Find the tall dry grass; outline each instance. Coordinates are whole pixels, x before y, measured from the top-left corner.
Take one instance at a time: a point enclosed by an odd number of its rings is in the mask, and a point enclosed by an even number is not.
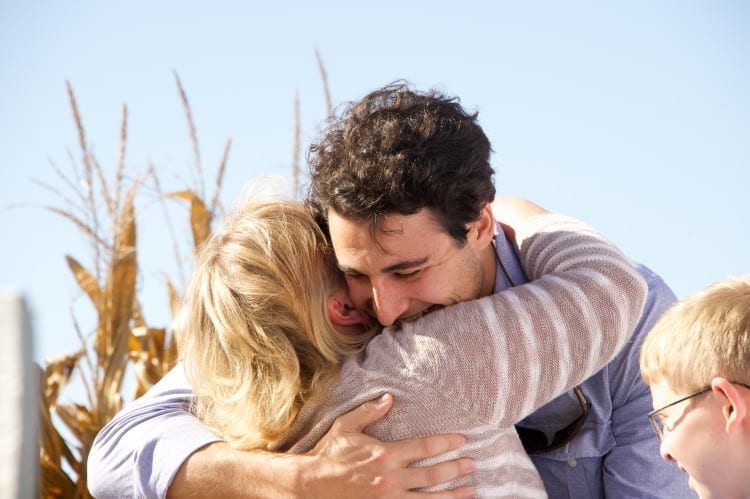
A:
[[[177,242],[177,232],[166,207],[167,200],[186,202],[189,207],[189,226],[192,237],[192,251],[210,236],[213,222],[225,215],[221,200],[221,189],[232,141],[228,139],[212,179],[210,196],[206,191],[207,184],[196,130],[190,105],[179,75],[175,72],[174,77],[185,114],[194,157],[190,174],[193,185],[178,191],[164,193],[154,165],[150,165],[145,175],[135,176],[128,171],[126,160],[128,131],[127,107],[123,105],[119,136],[120,146],[113,174],[110,179],[89,146],[74,92],[70,84],[66,84],[79,144],[80,159],[73,162],[72,174],[54,168],[65,190],[40,182],[42,186],[55,194],[63,206],[49,206],[49,210],[72,222],[91,247],[90,261],[85,265],[72,256],[66,255],[67,264],[78,285],[95,310],[95,323],[86,332],[73,315],[73,325],[79,345],[71,352],[46,360],[44,367],[38,367],[40,388],[39,392],[41,497],[89,498],[86,475],[87,458],[96,434],[123,407],[125,386],[134,386],[131,399],[141,396],[173,366],[177,359],[179,344],[179,331],[168,331],[166,327],[148,324],[142,312],[138,282],[137,219],[136,201],[146,186],[163,207],[165,225],[172,242],[172,250],[181,285],[186,281],[182,262],[185,258]],[[294,97],[294,130],[291,171],[294,195],[299,195],[301,146],[299,96]],[[76,375],[83,388],[85,400],[75,403],[61,403],[60,394]],[[328,116],[333,112],[326,71],[317,48],[315,54],[325,97]],[[173,317],[177,313],[181,292],[169,277],[165,279],[165,287]],[[131,376],[133,383],[126,383]]]
[[[134,393],[126,399],[139,397],[174,365],[178,355],[179,333],[147,323],[142,312],[140,299],[136,201],[146,186],[163,206],[170,198],[189,205],[189,225],[195,249],[209,237],[213,220],[223,214],[220,192],[231,145],[231,138],[227,142],[212,181],[212,194],[207,193],[197,134],[188,100],[179,76],[175,73],[177,89],[184,108],[194,155],[192,178],[195,185],[176,192],[164,193],[154,167],[150,165],[146,173],[135,176],[126,167],[127,135],[127,107],[123,106],[120,133],[119,155],[110,178],[89,146],[75,95],[70,84],[66,82],[70,105],[78,135],[79,160],[74,161],[71,173],[54,167],[63,189],[47,184],[41,185],[56,195],[61,206],[49,206],[49,210],[71,222],[85,239],[91,250],[90,260],[84,263],[72,255],[66,255],[67,264],[82,292],[93,307],[95,318],[91,327],[82,326],[74,314],[73,325],[79,345],[72,351],[47,360],[43,367],[39,367],[40,465],[40,497],[88,498],[86,471],[87,457],[96,434],[122,408],[126,387],[133,387]],[[62,402],[60,394],[74,379],[82,385],[84,400],[72,403]],[[175,260],[184,278],[180,262],[185,258],[178,246],[174,227],[168,214],[165,222],[172,239]],[[168,277],[165,285],[172,313],[176,313],[180,297],[178,289]]]

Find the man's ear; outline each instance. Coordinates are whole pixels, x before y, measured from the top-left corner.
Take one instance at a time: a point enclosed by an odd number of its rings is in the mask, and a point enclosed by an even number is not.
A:
[[[481,208],[479,219],[473,222],[472,223],[472,229],[470,233],[471,241],[477,248],[483,248],[489,245],[494,238],[495,230],[495,220],[491,204],[487,202],[482,209]]]
[[[722,406],[722,413],[725,423],[725,431],[730,434],[738,430],[744,423],[748,415],[748,410],[749,400],[735,385],[725,378],[717,377],[712,380],[711,385],[712,391],[720,398]]]

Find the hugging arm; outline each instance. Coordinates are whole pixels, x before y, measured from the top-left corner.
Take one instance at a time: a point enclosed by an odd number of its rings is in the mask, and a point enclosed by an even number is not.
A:
[[[290,455],[259,451],[238,451],[223,443],[189,411],[193,393],[179,364],[143,397],[120,412],[97,436],[88,459],[88,485],[93,496],[100,498],[147,497],[334,497],[343,493],[366,497],[375,495],[399,497],[411,488],[437,484],[472,471],[472,462],[467,459],[441,463],[429,469],[406,468],[409,462],[455,449],[464,442],[459,435],[443,435],[390,443],[383,443],[362,433],[361,429],[387,412],[392,401],[367,403],[340,417],[332,430],[307,455]],[[459,489],[436,494],[436,499],[462,497],[468,491]]]
[[[632,264],[614,245],[589,226],[572,218],[553,214],[544,214],[523,222],[515,216],[513,222],[519,258],[531,282],[484,299],[490,308],[481,315],[481,332],[488,331],[493,353],[479,352],[497,378],[498,398],[494,414],[500,416],[498,423],[504,426],[512,425],[554,397],[570,389],[606,365],[629,339],[640,318],[647,295],[646,283]],[[542,209],[528,202],[522,209],[527,212]],[[503,397],[512,397],[515,401],[510,402]]]
[[[399,343],[423,334],[439,340],[439,361],[454,369],[426,370],[425,375],[438,377],[428,381],[439,387],[441,394],[463,398],[469,389],[484,396],[470,401],[475,414],[484,414],[492,424],[509,427],[554,397],[565,392],[603,367],[621,348],[630,337],[641,316],[647,293],[646,283],[631,263],[618,249],[590,227],[577,220],[560,215],[544,214],[516,225],[516,238],[522,263],[531,282],[475,301],[458,304],[427,316],[417,323],[404,325],[404,333],[397,336]],[[457,369],[473,372],[472,376],[451,376]]]
[[[591,446],[581,443],[555,456],[535,455],[535,462],[550,487],[565,489],[571,497],[582,494],[605,495],[611,499],[636,497],[649,498],[676,498],[690,496],[685,474],[676,467],[660,458],[659,443],[644,415],[653,408],[649,389],[641,379],[639,365],[640,346],[645,336],[662,313],[677,300],[675,295],[662,278],[643,265],[638,265],[637,269],[648,285],[647,300],[639,322],[634,328],[632,337],[617,356],[583,385],[596,392],[597,383],[602,381],[608,388],[599,393],[607,399],[591,401],[602,410],[595,419],[601,428],[595,433],[601,441],[611,441],[612,445],[603,442],[593,453]],[[496,216],[501,223],[508,222],[503,228],[508,238],[513,239],[512,226],[518,223],[519,215],[534,205],[528,201],[516,198],[498,198],[493,205]],[[555,408],[546,405],[535,417],[540,421],[555,414]],[[579,465],[573,471],[567,462],[575,458]]]

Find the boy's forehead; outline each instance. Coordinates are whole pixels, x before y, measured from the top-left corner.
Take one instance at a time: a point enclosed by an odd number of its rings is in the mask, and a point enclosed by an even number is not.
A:
[[[654,383],[650,386],[654,410],[655,409],[662,407],[672,402],[679,397],[665,381],[661,381]]]

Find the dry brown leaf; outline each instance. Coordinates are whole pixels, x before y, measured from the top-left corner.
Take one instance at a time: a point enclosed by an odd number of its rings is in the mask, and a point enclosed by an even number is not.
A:
[[[58,463],[50,460],[47,456],[41,455],[40,460],[40,498],[70,498],[81,497],[77,486],[67,474],[62,469]]]
[[[210,206],[210,213],[214,215],[217,213],[217,209],[221,208],[220,199],[220,195],[222,183],[224,178],[224,174],[232,141],[231,136],[227,141],[224,148],[223,154],[218,167],[215,180],[214,193]]]
[[[94,420],[94,416],[88,408],[80,404],[59,404],[55,410],[61,419],[75,437],[84,447],[88,448],[92,442],[101,425]]]
[[[100,312],[100,306],[101,292],[93,275],[71,256],[66,255],[66,259],[69,267],[73,273],[81,289],[89,296],[97,311]]]
[[[52,357],[47,359],[46,366],[41,379],[42,385],[42,392],[49,407],[54,408],[56,404],[60,392],[67,383],[72,375],[80,358],[86,352],[82,349],[72,354],[64,354]]]
[[[136,382],[134,390],[133,395],[135,399],[139,398],[145,394],[151,386],[151,385],[145,382],[145,377],[141,373],[142,369],[140,364],[135,366]]]
[[[135,217],[132,197],[128,195],[125,201],[116,225],[112,259],[108,270],[103,299],[104,305],[104,314],[100,314],[100,325],[98,330],[95,348],[102,367],[104,362],[108,364],[118,338],[117,332],[122,330],[121,322],[129,322],[133,309],[137,268],[135,241]],[[119,340],[127,343],[127,336]]]
[[[133,327],[145,327],[145,321],[140,303],[135,297],[134,299],[132,315]]]
[[[108,421],[122,408],[122,399],[121,392],[122,382],[127,365],[127,358],[129,334],[130,330],[127,324],[121,324],[115,332],[115,337],[119,338],[124,338],[124,341],[118,341],[114,343],[114,349],[111,354],[104,362],[104,372],[97,390],[97,417],[99,421]]]
[[[132,187],[126,197],[115,230],[115,238],[114,253],[108,274],[104,300],[107,305],[105,317],[100,317],[100,326],[97,339],[97,355],[99,364],[105,371],[97,387],[97,417],[99,421],[108,421],[121,407],[122,401],[120,390],[127,363],[128,344],[130,336],[130,325],[134,307],[136,286],[137,266],[135,243],[136,226],[133,202],[134,190]]]
[[[169,303],[171,311],[173,317],[176,317],[178,313],[181,299],[174,286],[170,278],[166,275],[166,281]]]
[[[66,443],[59,433],[52,421],[51,414],[52,410],[48,403],[47,398],[44,394],[45,388],[48,383],[43,372],[40,367],[36,367],[40,388],[38,397],[39,423],[40,465],[40,497],[75,497],[76,486],[63,470],[63,458],[74,469],[78,467],[78,462]]]
[[[156,366],[151,362],[143,362],[137,364],[135,368],[137,383],[134,394],[136,398],[140,397],[162,377],[164,373],[160,367]]]
[[[137,381],[135,392],[136,399],[166,374],[173,364],[173,354],[176,358],[176,348],[170,348],[166,346],[167,337],[166,328],[157,328],[137,327],[132,330],[129,346],[129,358],[135,365]]]
[[[188,124],[191,140],[195,157],[195,165],[196,175],[195,180],[198,186],[204,186],[202,163],[198,138],[195,125],[193,120],[192,113],[186,93],[179,77],[178,73],[175,71],[173,72],[186,116]]]
[[[176,331],[172,331],[171,337],[167,348],[164,357],[164,362],[168,370],[172,368],[176,363],[178,358],[179,350],[179,344],[178,340],[179,336]]]
[[[163,328],[148,328],[149,340],[149,358],[161,360],[162,356],[163,356],[166,339],[166,330]]]
[[[190,215],[191,226],[195,249],[199,248],[202,244],[209,236],[211,232],[211,224],[212,216],[202,200],[191,190],[185,190],[166,194],[170,197],[189,201],[191,206]]]
[[[131,361],[136,363],[144,361],[148,356],[147,345],[146,347],[144,337],[148,328],[144,326],[132,328],[130,337],[128,343],[128,356]]]

